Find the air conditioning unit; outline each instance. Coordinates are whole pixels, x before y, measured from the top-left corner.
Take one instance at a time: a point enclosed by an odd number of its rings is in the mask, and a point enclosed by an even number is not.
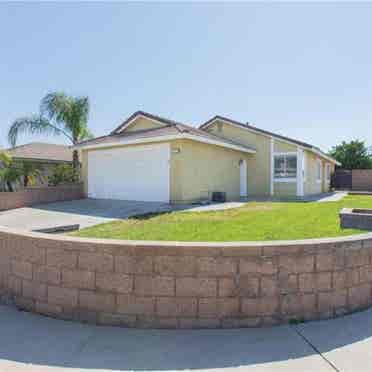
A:
[[[212,192],[212,201],[215,202],[226,202],[226,193],[224,192],[219,192],[216,191]]]

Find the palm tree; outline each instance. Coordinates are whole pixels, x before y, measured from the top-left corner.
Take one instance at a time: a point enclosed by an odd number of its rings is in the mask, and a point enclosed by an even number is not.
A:
[[[13,147],[16,145],[19,135],[25,133],[29,134],[60,135],[64,136],[74,145],[85,139],[89,139],[93,137],[88,128],[89,102],[88,97],[76,97],[68,96],[61,92],[54,92],[46,95],[41,101],[39,114],[34,115],[17,119],[11,126],[8,133],[8,140]],[[77,173],[79,168],[79,155],[77,150],[73,150],[73,168]]]

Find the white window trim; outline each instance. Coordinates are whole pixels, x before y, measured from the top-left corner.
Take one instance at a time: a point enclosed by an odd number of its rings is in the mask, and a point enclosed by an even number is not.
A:
[[[292,155],[297,156],[297,152],[295,151],[291,151],[293,152],[274,152],[274,156],[290,156]]]
[[[297,177],[293,178],[274,178],[274,182],[277,183],[296,183],[297,181]]]

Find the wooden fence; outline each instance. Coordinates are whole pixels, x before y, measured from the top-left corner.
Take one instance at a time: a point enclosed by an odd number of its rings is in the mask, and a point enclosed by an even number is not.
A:
[[[372,169],[355,169],[351,170],[341,169],[336,169],[336,170],[332,178],[332,187],[339,190],[367,191],[372,191]]]

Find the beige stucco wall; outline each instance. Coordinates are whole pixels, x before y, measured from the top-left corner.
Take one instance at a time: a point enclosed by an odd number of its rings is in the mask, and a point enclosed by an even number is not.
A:
[[[275,138],[274,145],[274,152],[297,152],[297,146],[295,145],[280,141],[276,139]]]
[[[247,162],[248,166],[248,196],[266,196],[270,195],[270,161],[271,163],[270,154],[270,137],[265,136],[248,131],[245,129],[236,127],[216,121],[213,125],[208,128],[208,131],[223,138],[229,139],[235,142],[255,148],[257,152],[248,158]]]
[[[245,153],[236,151],[213,145],[205,144],[189,140],[173,141],[171,145],[172,150],[171,157],[171,201],[175,203],[184,202],[191,202],[206,198],[214,191],[221,191],[226,192],[226,196],[228,200],[239,200],[240,196],[240,174],[239,161],[244,159],[248,163],[249,159],[253,156]]]
[[[129,125],[125,131],[128,132],[132,132],[146,129],[150,129],[157,128],[165,126],[166,125],[151,120],[146,118],[138,117],[134,122]]]
[[[229,200],[239,200],[240,177],[239,166],[239,159],[245,159],[247,163],[247,186],[248,196],[270,196],[271,155],[270,150],[271,137],[256,133],[218,121],[209,127],[208,131],[222,138],[230,139],[235,142],[255,148],[257,154],[248,154],[216,146],[188,140],[176,141],[171,141],[170,187],[171,202],[188,202],[206,198],[211,191],[225,191]],[[326,161],[323,159],[323,182],[317,183],[316,179],[316,161],[319,157],[310,151],[304,150],[306,177],[304,184],[304,195],[318,194],[329,189],[329,181],[325,181],[325,171]],[[295,183],[280,183],[274,182],[274,196],[296,196],[297,187]],[[162,125],[145,118],[138,118],[135,123],[125,130],[130,131],[146,129],[162,126]],[[297,152],[297,146],[275,139],[274,144],[274,152]],[[88,161],[87,150],[82,152],[82,178],[84,182],[84,189],[86,194],[88,189],[88,179],[87,175]]]
[[[330,185],[330,180],[326,180],[326,165],[330,163],[331,169],[331,175],[334,171],[335,165],[321,158],[315,154],[309,151],[304,151],[306,165],[305,166],[305,176],[304,189],[305,195],[318,194],[322,192],[326,192],[329,191]],[[322,181],[320,182],[317,181],[317,161],[320,160],[322,164]]]
[[[305,195],[318,194],[322,192],[322,184],[317,181],[317,162],[320,158],[313,153],[308,151],[304,151],[305,163],[305,172],[304,191]]]
[[[277,197],[286,197],[290,196],[292,197],[296,196],[297,188],[297,183],[295,182],[274,182],[274,196]]]
[[[330,191],[331,175],[334,173],[335,165],[329,162],[325,161],[323,161],[323,192],[327,192]],[[326,175],[326,165],[329,164],[330,164],[330,179],[327,180]]]
[[[221,191],[226,192],[227,200],[239,200],[240,196],[240,177],[239,160],[243,159],[247,162],[253,155],[228,149],[218,146],[206,144],[188,140],[176,140],[170,142],[171,147],[170,166],[170,198],[172,203],[186,203],[199,200],[208,197],[212,191]],[[87,196],[88,190],[88,150],[82,151],[82,179],[84,183],[84,191]],[[96,149],[91,151],[99,151],[102,149]],[[134,146],[143,146],[143,144],[139,144]]]

